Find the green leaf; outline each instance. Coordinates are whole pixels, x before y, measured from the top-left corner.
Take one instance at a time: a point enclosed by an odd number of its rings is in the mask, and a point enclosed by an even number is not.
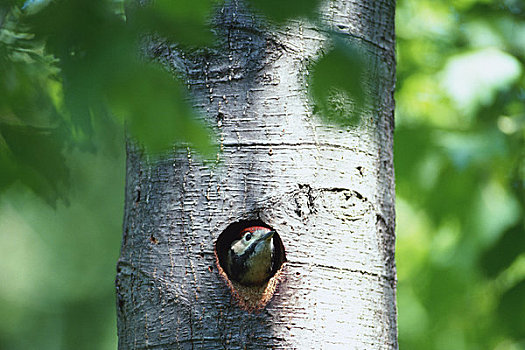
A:
[[[111,13],[106,1],[101,0],[85,1],[73,0],[69,1],[59,0],[51,3],[41,11],[27,18],[27,22],[38,39],[46,42],[46,50],[59,59],[60,76],[63,87],[64,104],[68,111],[77,137],[81,140],[91,139],[93,131],[91,118],[99,111],[105,109],[101,104],[101,97],[103,93],[100,88],[102,82],[117,68],[123,66],[127,57],[133,57],[132,49],[136,47],[132,42],[131,36],[126,32],[124,22],[116,15]]]
[[[525,279],[504,293],[501,298],[497,309],[500,323],[506,326],[508,332],[516,339],[523,339],[525,336],[525,312]]]
[[[523,247],[525,247],[525,228],[523,223],[519,221],[519,223],[505,231],[498,241],[489,249],[482,254],[480,261],[480,265],[482,269],[489,277],[493,278],[512,264],[519,255],[523,253]]]
[[[365,102],[365,80],[367,71],[366,66],[366,58],[360,47],[355,43],[351,43],[335,37],[333,48],[325,55],[320,58],[311,69],[313,72],[311,75],[311,90],[314,100],[322,115],[326,120],[343,126],[354,125],[359,122],[359,113]]]
[[[137,64],[133,70],[133,74],[117,76],[108,87],[108,102],[116,115],[126,120],[128,129],[149,151],[158,152],[170,149],[176,141],[188,143],[206,155],[210,155],[214,151],[209,137],[210,132],[199,119],[197,114],[190,104],[186,88],[177,80],[159,68],[151,64]]]
[[[39,36],[47,38],[50,50],[59,57],[63,83],[65,104],[71,115],[71,120],[76,128],[75,135],[78,139],[90,139],[93,131],[92,123],[95,118],[105,118],[113,112],[122,121],[126,121],[129,130],[149,151],[158,152],[169,149],[176,142],[186,142],[204,153],[212,153],[207,129],[199,121],[195,112],[187,101],[186,89],[167,71],[140,60],[136,35],[140,29],[158,31],[159,27],[148,27],[149,24],[162,25],[170,23],[184,32],[193,31],[193,27],[178,26],[180,21],[185,20],[204,25],[204,19],[211,7],[211,1],[178,4],[166,1],[156,1],[154,6],[139,9],[131,25],[125,25],[119,17],[113,14],[99,0],[94,2],[74,1],[58,1],[34,17],[32,23]],[[76,24],[74,17],[88,15]],[[68,31],[66,35],[60,36],[61,31]],[[192,35],[201,36],[194,31]],[[55,17],[61,18],[54,22]]]
[[[219,1],[209,0],[184,0],[180,1],[164,0],[157,0],[147,6],[133,9],[128,12],[128,22],[134,29],[137,33],[153,33],[158,34],[171,41],[179,44],[193,46],[201,46],[211,44],[213,37],[209,24],[214,6]]]
[[[319,6],[320,0],[284,0],[286,1],[278,0],[250,0],[251,4],[271,20],[277,22],[283,22],[289,18],[298,17],[306,17],[313,16]]]
[[[64,148],[64,133],[68,132],[63,127],[51,128],[40,128],[28,126],[11,125],[0,123],[0,135],[5,143],[0,149],[2,154],[0,161],[1,169],[7,169],[0,182],[7,185],[15,181],[20,181],[46,200],[49,204],[54,206],[57,199],[65,199],[67,190],[69,186],[69,172],[62,152]]]

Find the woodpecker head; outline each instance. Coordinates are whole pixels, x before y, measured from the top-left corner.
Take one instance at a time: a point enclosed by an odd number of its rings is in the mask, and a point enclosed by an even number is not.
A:
[[[275,232],[268,228],[260,226],[252,226],[242,230],[240,234],[240,239],[233,241],[227,255],[226,268],[228,274],[230,278],[242,284],[249,285],[260,285],[267,281],[270,277],[273,269],[274,251],[273,236]]]

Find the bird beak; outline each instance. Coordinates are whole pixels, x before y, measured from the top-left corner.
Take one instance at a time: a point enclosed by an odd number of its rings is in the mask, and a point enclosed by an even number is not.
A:
[[[276,232],[276,231],[271,230],[273,231],[270,231],[266,233],[262,236],[260,237],[260,241],[262,241],[270,239]]]

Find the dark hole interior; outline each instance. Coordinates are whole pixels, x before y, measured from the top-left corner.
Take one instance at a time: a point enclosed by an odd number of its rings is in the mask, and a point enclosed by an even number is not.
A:
[[[225,267],[227,254],[232,242],[240,238],[240,232],[245,228],[253,226],[262,226],[274,230],[272,227],[259,220],[242,220],[231,224],[218,236],[215,247],[220,266],[226,271]],[[286,260],[284,246],[278,232],[273,236],[274,250],[274,254],[275,263],[271,275],[272,277],[277,272]]]

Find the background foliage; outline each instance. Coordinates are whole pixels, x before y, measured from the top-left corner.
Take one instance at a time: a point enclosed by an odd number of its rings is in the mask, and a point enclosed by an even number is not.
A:
[[[395,160],[397,179],[398,236],[397,251],[399,286],[398,297],[401,349],[525,349],[525,143],[525,78],[523,72],[525,57],[525,3],[521,1],[427,1],[399,0],[397,10],[398,70]]]
[[[170,147],[174,141],[189,143],[205,154],[212,154],[208,131],[188,105],[183,75],[166,72],[137,55],[140,46],[139,33],[155,32],[179,43],[181,49],[192,50],[214,43],[207,20],[215,2],[206,0],[179,1],[159,0],[145,12],[128,8],[126,24],[122,1],[85,1],[7,0],[0,3],[0,301],[0,349],[116,349],[116,327],[113,283],[120,242],[124,182],[123,125],[153,153]],[[458,0],[397,0],[398,73],[395,155],[397,182],[397,239],[399,331],[401,349],[525,349],[525,146],[525,98],[523,66],[525,58],[525,5],[522,1]],[[329,87],[341,89],[359,105],[362,93],[355,80],[341,80],[341,70],[351,77],[362,74],[363,59],[357,49],[337,40],[326,56],[313,67],[313,92],[321,111],[329,111]],[[291,16],[314,16],[317,1],[288,1],[289,7],[280,8],[277,1],[253,0],[252,5],[280,24]],[[344,112],[338,111],[327,119],[344,123]]]

